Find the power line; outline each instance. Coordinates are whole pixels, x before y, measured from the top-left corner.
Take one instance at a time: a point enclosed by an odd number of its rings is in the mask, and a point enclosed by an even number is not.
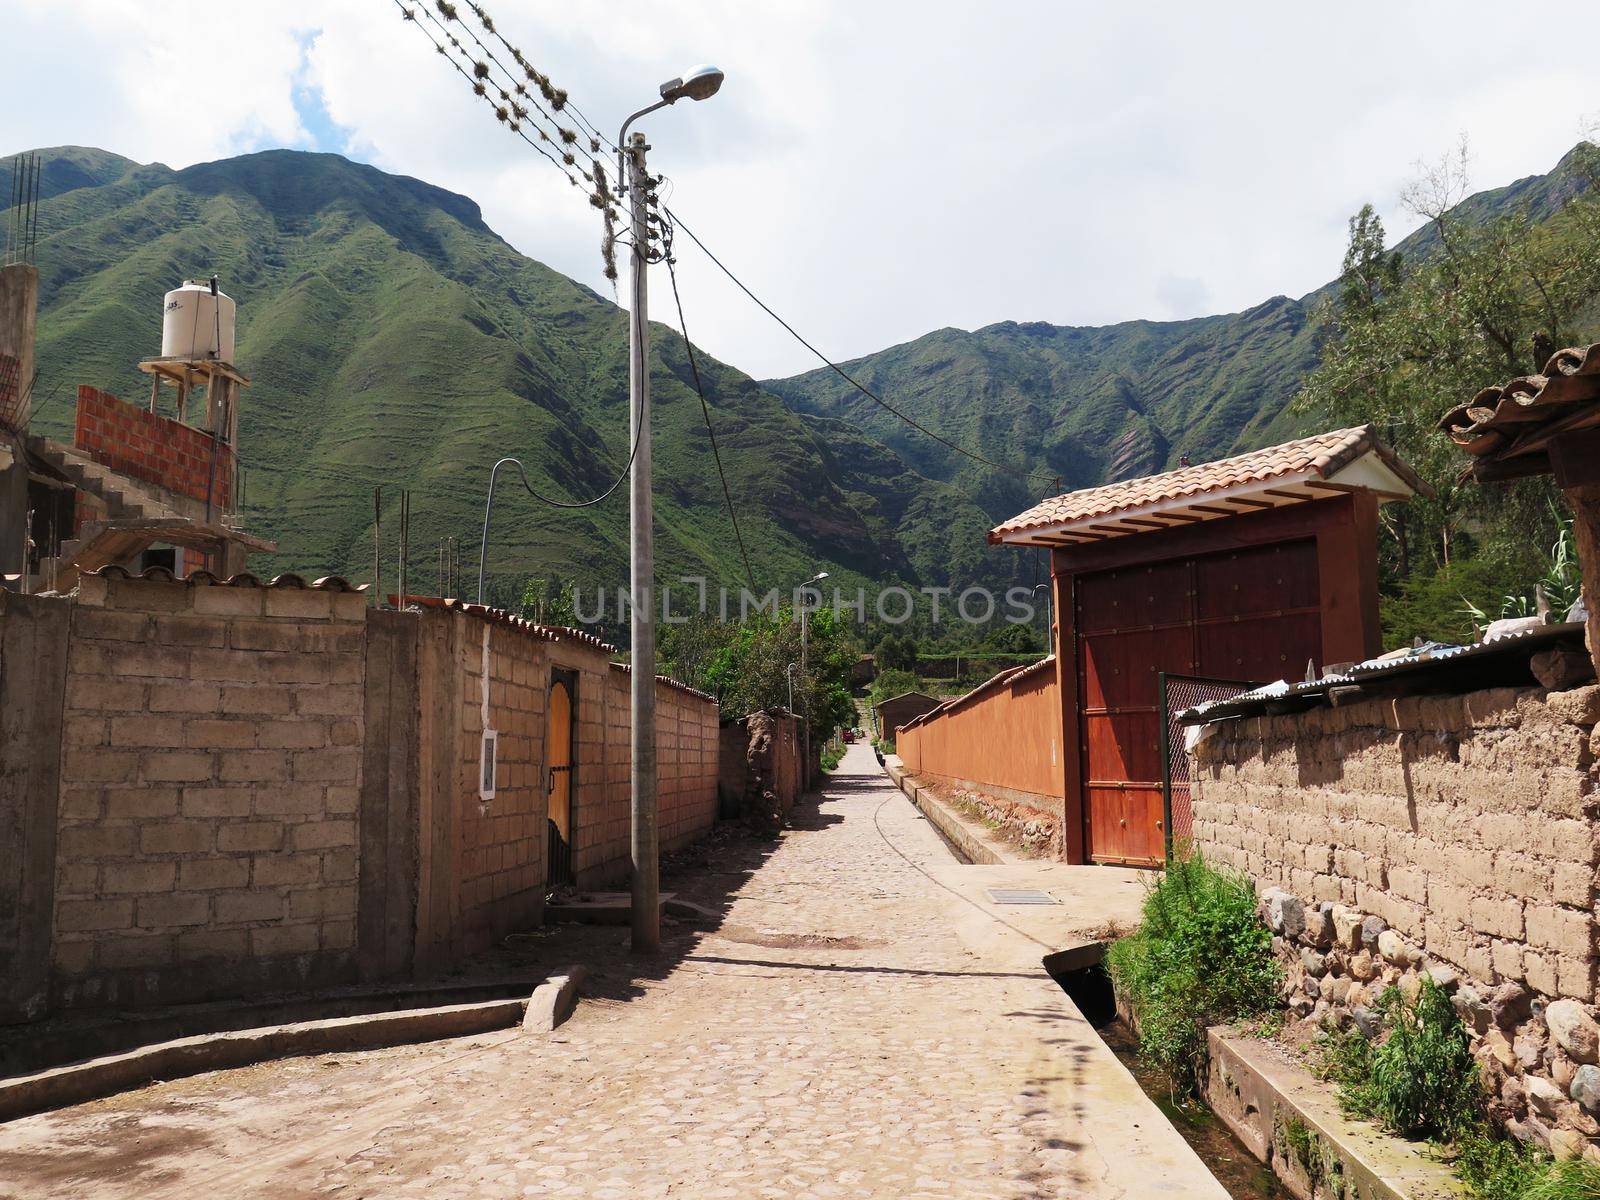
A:
[[[748,583],[752,594],[757,591],[753,573],[724,471],[708,405],[703,388],[692,343],[689,338],[676,280],[674,260],[671,256],[669,238],[666,262],[687,355],[700,403],[726,506],[744,564]]]
[[[1045,470],[1028,471],[993,460],[959,445],[924,425],[857,380],[805,338],[761,299],[710,250],[673,210],[667,209],[665,213],[675,228],[682,229],[708,258],[751,300],[787,331],[790,335],[854,388],[908,425],[950,449],[979,463],[1026,481],[1033,478],[1059,478],[1054,472]]]

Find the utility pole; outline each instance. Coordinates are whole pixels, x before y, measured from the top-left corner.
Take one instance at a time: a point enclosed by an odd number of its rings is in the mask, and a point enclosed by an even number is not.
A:
[[[624,148],[629,160],[628,186],[632,221],[630,312],[630,434],[636,445],[630,482],[631,642],[632,649],[631,864],[631,946],[636,953],[654,953],[659,947],[659,866],[655,716],[655,632],[653,602],[653,524],[647,276],[649,236],[647,212],[644,135],[637,132]]]
[[[630,840],[631,866],[631,950],[651,955],[659,949],[659,847],[657,822],[656,699],[653,528],[647,277],[650,241],[645,137],[637,132],[629,141],[628,128],[635,120],[686,97],[698,101],[715,94],[725,77],[717,68],[703,65],[659,86],[660,100],[627,117],[617,138],[619,179],[626,173],[631,214],[630,293],[630,437],[635,447],[630,478],[631,775]]]

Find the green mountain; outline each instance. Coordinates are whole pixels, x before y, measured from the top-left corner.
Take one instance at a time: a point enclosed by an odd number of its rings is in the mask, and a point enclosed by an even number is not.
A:
[[[260,567],[371,576],[375,487],[380,485],[387,582],[394,584],[400,488],[412,489],[411,586],[433,587],[441,537],[458,538],[468,594],[472,593],[488,469],[502,454],[520,457],[535,488],[559,500],[599,494],[626,465],[626,314],[611,301],[515,251],[487,227],[470,199],[330,155],[275,150],[176,171],[87,148],[44,151],[36,432],[70,438],[75,385],[89,382],[137,403],[149,393],[135,361],[159,351],[160,296],[182,279],[218,273],[239,306],[238,359],[253,381],[240,406],[247,526],[278,541],[279,551]],[[1001,581],[1015,568],[1007,556],[983,553],[984,511],[955,488],[916,474],[895,454],[840,423],[804,419],[745,374],[697,354],[759,590],[790,587],[822,566],[849,588],[884,578],[910,582]],[[736,591],[746,577],[731,531],[682,339],[660,324],[652,332],[659,568],[664,576],[700,575]],[[509,467],[501,472],[489,561],[493,595],[510,597],[531,572],[552,573],[590,587],[626,580],[628,504],[625,485],[599,506],[565,510],[533,501]]]
[[[70,438],[75,385],[90,383],[137,402],[149,393],[135,361],[159,351],[160,296],[183,278],[218,274],[239,305],[239,364],[255,380],[240,406],[247,526],[280,544],[261,569],[371,576],[375,488],[380,487],[386,581],[394,584],[400,488],[412,489],[411,587],[432,590],[441,538],[458,539],[466,593],[472,594],[488,468],[504,454],[520,457],[535,488],[564,501],[603,491],[626,463],[626,315],[609,299],[518,253],[488,228],[471,199],[331,155],[275,150],[176,170],[71,146],[43,152],[36,431]],[[847,364],[852,374],[949,439],[1034,476],[1023,480],[967,459],[901,423],[826,370],[764,383],[697,353],[759,590],[788,587],[822,567],[844,587],[1030,582],[1036,563],[984,544],[985,529],[1054,490],[1135,476],[1266,444],[1301,433],[1286,406],[1319,353],[1316,313],[1325,290],[1295,300],[1279,296],[1240,314],[1084,328],[1008,322],[969,332],[949,328]],[[680,337],[660,324],[653,331],[658,563],[662,576],[699,575],[735,590],[745,582]],[[503,470],[489,557],[490,596],[510,600],[529,574],[554,574],[589,588],[626,579],[627,489],[596,506],[569,510],[536,502]],[[1464,201],[1483,216],[1520,205],[1540,220],[1577,184],[1565,161],[1555,170]],[[1408,255],[1428,252],[1426,230],[1401,245]]]
[[[1030,472],[1059,475],[1068,489],[1136,477],[1171,468],[1185,455],[1199,463],[1308,433],[1286,409],[1306,373],[1317,364],[1320,304],[1331,293],[1331,284],[1296,300],[1278,296],[1242,313],[1171,322],[1133,321],[1096,328],[1005,322],[972,331],[945,329],[842,365],[850,374],[912,416],[985,457]],[[801,412],[848,421],[901,454],[912,471],[954,482],[977,496],[990,515],[1000,519],[1026,507],[1029,489],[913,431],[826,368],[763,384]],[[1463,199],[1459,210],[1478,221],[1517,209],[1536,222],[1550,218],[1585,181],[1575,169],[1573,151],[1551,171]],[[1431,252],[1437,235],[1426,226],[1396,247],[1410,260]]]

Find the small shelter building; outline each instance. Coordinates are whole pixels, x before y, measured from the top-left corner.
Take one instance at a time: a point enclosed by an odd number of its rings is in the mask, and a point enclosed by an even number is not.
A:
[[[1378,508],[1386,502],[1405,499],[1427,486],[1377,437],[1371,425],[1319,434],[1235,457],[1052,497],[993,529],[988,538],[995,544],[1045,548],[1051,551],[1061,723],[1062,847],[1066,861],[1156,865],[1164,860],[1167,843],[1161,710],[1162,675],[1257,683],[1304,678],[1308,666],[1363,660],[1380,650],[1377,560]],[[1174,822],[1187,822],[1187,805],[1174,796]]]
[[[940,699],[922,692],[913,690],[888,698],[875,706],[880,738],[893,739],[900,728],[917,718],[939,707],[942,703]]]

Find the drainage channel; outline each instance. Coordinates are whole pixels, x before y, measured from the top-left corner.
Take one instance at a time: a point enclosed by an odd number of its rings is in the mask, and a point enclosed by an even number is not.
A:
[[[1165,1074],[1139,1058],[1136,1039],[1126,1023],[1118,1016],[1110,977],[1101,964],[1071,968],[1055,967],[1050,973],[1145,1092],[1234,1200],[1291,1200],[1292,1194],[1203,1103],[1194,1100],[1182,1105],[1173,1101]]]

